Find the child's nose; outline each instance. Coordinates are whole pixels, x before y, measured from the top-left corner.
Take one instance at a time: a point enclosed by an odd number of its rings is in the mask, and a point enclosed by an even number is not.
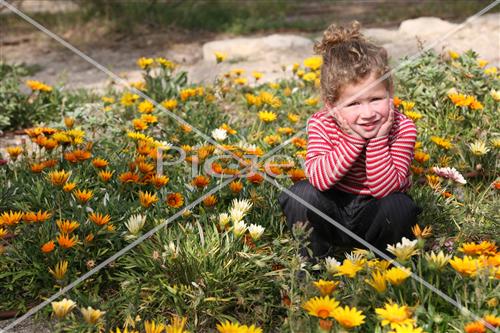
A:
[[[372,118],[374,115],[375,117],[375,112],[373,108],[371,107],[370,103],[364,103],[362,104],[361,105],[361,117],[366,118]]]

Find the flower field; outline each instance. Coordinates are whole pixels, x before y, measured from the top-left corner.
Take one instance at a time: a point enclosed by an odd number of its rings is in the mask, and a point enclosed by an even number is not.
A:
[[[382,260],[366,249],[350,249],[313,265],[298,255],[308,230],[300,225],[290,233],[277,201],[280,189],[306,178],[303,167],[307,145],[306,120],[322,106],[318,88],[321,60],[315,57],[282,68],[294,77],[271,83],[261,83],[264,74],[235,68],[209,85],[188,85],[187,74],[165,58],[141,58],[136,62],[143,72],[143,81],[133,83],[133,91],[112,86],[102,95],[87,91],[70,91],[26,78],[23,68],[0,63],[0,108],[0,128],[29,127],[22,145],[6,147],[0,163],[0,311],[24,313],[82,277],[86,277],[36,314],[55,332],[224,332],[377,332],[381,333],[456,332],[488,332],[500,326],[500,255],[498,248],[500,177],[498,167],[500,147],[499,108],[499,72],[471,51],[463,54],[426,53],[395,71],[396,91],[395,106],[415,122],[419,133],[412,170],[414,183],[409,193],[424,210],[413,230],[416,238],[388,246],[395,260]],[[426,286],[422,280],[449,296],[447,300]],[[225,54],[216,53],[217,62],[225,61]]]

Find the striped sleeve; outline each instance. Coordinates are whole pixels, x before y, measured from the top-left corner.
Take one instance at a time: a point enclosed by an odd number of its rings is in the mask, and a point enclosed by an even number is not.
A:
[[[409,187],[410,179],[409,167],[413,159],[415,142],[416,142],[417,132],[416,128],[413,122],[405,117],[401,117],[395,135],[395,139],[389,143],[389,136],[377,137],[368,141],[366,152],[366,175],[368,183],[372,196],[379,199],[397,191],[403,191]]]
[[[308,142],[305,166],[309,181],[312,185],[321,191],[324,191],[332,187],[344,177],[364,149],[366,140],[353,137],[344,133],[339,129],[328,129],[321,118],[311,117],[308,123]]]

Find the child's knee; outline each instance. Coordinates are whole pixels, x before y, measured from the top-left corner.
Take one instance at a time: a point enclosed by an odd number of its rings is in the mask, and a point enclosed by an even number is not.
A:
[[[300,205],[306,207],[296,198],[299,198],[306,202],[314,205],[317,197],[317,189],[312,186],[308,180],[302,180],[297,182],[287,190],[292,193],[291,194],[284,191],[281,193],[278,199],[279,203],[283,209],[289,204],[296,205]]]

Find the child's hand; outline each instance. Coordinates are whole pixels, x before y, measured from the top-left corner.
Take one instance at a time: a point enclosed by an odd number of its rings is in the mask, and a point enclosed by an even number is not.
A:
[[[352,129],[347,122],[342,116],[338,109],[337,108],[333,108],[330,112],[330,113],[337,123],[343,132],[347,134],[357,138],[364,139],[364,138]]]
[[[375,137],[380,137],[388,135],[393,125],[394,121],[394,109],[392,106],[392,98],[390,101],[391,105],[389,109],[389,114],[387,120],[383,123]]]

